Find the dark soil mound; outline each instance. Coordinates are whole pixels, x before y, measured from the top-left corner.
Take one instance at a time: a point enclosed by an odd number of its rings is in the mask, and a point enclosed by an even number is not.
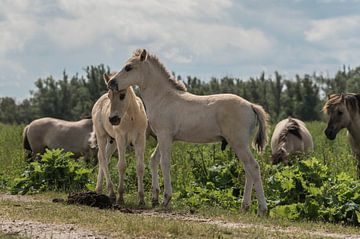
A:
[[[101,194],[99,194],[90,191],[88,192],[73,193],[68,195],[67,203],[70,204],[78,204],[85,205],[93,207],[97,207],[101,209],[107,208],[111,208],[113,206],[109,197],[105,195]]]

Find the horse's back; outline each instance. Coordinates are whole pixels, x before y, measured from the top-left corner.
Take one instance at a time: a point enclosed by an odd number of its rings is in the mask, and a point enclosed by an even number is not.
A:
[[[313,142],[312,137],[306,126],[304,122],[298,119],[294,118],[286,118],[288,119],[281,120],[275,127],[271,140],[271,148],[274,153],[277,149],[281,140],[280,139],[284,133],[285,131],[286,136],[286,140],[291,146],[294,150],[295,151],[311,151],[313,148]],[[291,131],[295,129],[289,130],[288,127],[290,126],[288,125],[294,123],[290,121],[295,121],[297,125],[296,132]]]
[[[85,119],[77,121],[69,121],[48,117],[35,120],[29,124],[28,135],[29,142],[35,153],[43,152],[46,147],[51,149],[58,148],[62,148],[66,151],[71,151],[75,153],[84,153],[87,149],[87,141],[90,136],[92,129],[92,119]]]

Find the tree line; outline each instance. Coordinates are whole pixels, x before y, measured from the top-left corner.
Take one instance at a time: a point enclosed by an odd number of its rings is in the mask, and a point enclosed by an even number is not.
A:
[[[305,121],[319,120],[324,117],[321,109],[327,94],[346,92],[353,92],[358,93],[360,88],[360,66],[356,68],[344,68],[331,77],[314,74],[296,75],[294,79],[286,79],[276,71],[273,76],[266,76],[264,72],[257,77],[252,77],[247,80],[229,77],[217,78],[213,77],[208,81],[204,81],[196,77],[188,76],[184,79],[180,76],[176,77],[185,83],[189,92],[201,95],[223,93],[232,93],[240,96],[254,103],[261,104],[270,115],[272,121],[275,122],[289,116],[297,117]],[[70,77],[64,70],[62,79],[55,79],[51,76],[42,79],[38,79],[35,83],[35,90],[31,91],[31,97],[20,102],[16,102],[12,97],[0,97],[0,122],[10,124],[25,124],[37,118],[49,116],[69,120],[77,120],[91,115],[92,106],[99,97],[107,91],[103,78],[104,73],[110,74],[110,68],[102,64],[97,66],[89,66],[84,69],[85,75],[76,74]]]

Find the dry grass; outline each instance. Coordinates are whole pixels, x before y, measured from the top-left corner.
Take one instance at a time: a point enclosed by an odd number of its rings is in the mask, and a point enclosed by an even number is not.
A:
[[[239,214],[235,215],[221,213],[221,211],[209,213],[203,212],[204,217],[212,219],[204,221],[202,217],[196,217],[189,215],[182,215],[178,213],[160,213],[147,209],[142,213],[125,213],[115,210],[101,210],[84,206],[80,206],[57,204],[50,202],[50,198],[55,196],[53,193],[33,196],[37,200],[15,201],[7,199],[0,202],[0,213],[1,217],[29,221],[36,221],[45,223],[68,224],[74,224],[86,229],[90,229],[104,235],[116,238],[132,237],[157,238],[258,238],[331,238],[335,235],[354,235],[349,238],[356,238],[355,235],[359,235],[360,231],[356,228],[349,228],[336,225],[329,226],[328,224],[317,223],[317,224],[304,222],[299,223],[262,218],[258,218],[252,215]],[[329,232],[334,233],[339,234],[329,234]]]

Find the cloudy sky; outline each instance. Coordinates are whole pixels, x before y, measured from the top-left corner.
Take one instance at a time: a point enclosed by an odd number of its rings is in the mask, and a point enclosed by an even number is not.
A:
[[[0,0],[0,97],[10,96],[20,100],[30,96],[29,90],[34,89],[34,83],[37,79],[52,75],[59,79],[64,69],[70,74],[78,73],[83,74],[83,67],[103,63],[110,66],[112,70],[117,70],[136,48],[145,48],[150,52],[156,54],[169,70],[174,71],[182,76],[191,75],[207,80],[212,76],[223,76],[227,75],[246,79],[250,76],[258,76],[263,70],[269,76],[276,70],[288,78],[293,77],[296,73],[300,74],[316,72],[328,75],[332,75],[344,65],[352,67],[360,66],[360,1],[352,0],[250,0],[246,1],[216,0],[170,0],[166,1],[154,0],[133,1],[123,0]]]

